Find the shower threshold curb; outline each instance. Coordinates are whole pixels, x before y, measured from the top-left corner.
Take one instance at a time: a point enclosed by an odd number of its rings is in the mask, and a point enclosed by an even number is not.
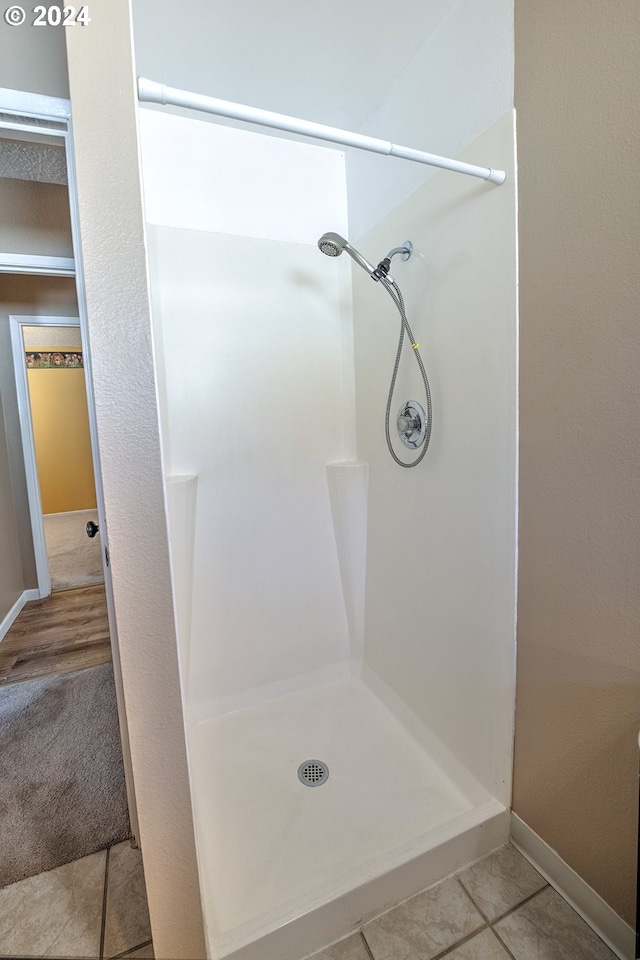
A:
[[[509,810],[496,800],[490,800],[437,828],[395,854],[375,861],[364,867],[358,885],[353,888],[353,877],[343,879],[336,889],[303,904],[289,904],[286,912],[268,915],[218,937],[209,930],[209,953],[212,960],[299,960],[302,950],[311,955],[326,944],[347,935],[375,916],[438,882],[467,864],[487,854],[508,841],[510,828]]]

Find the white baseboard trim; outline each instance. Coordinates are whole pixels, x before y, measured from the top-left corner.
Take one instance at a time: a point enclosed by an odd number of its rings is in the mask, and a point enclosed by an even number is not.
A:
[[[7,613],[0,623],[0,642],[2,640],[27,602],[33,600],[40,599],[40,593],[38,589],[24,590]]]
[[[511,813],[511,839],[513,844],[578,913],[621,960],[635,960],[635,932],[561,857],[558,853],[543,840],[516,814]]]

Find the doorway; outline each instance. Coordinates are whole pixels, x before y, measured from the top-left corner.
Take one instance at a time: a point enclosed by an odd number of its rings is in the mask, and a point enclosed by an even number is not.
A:
[[[16,387],[40,596],[46,596],[49,588],[53,592],[104,583],[103,562],[99,531],[89,415],[79,319],[70,317],[45,317],[11,316],[10,321]]]
[[[94,596],[64,613],[65,624],[74,618],[90,623],[91,637],[74,645],[89,656],[101,645],[104,662],[112,660],[129,815],[134,838],[138,833],[126,715],[110,577],[107,569],[107,534],[94,415],[90,357],[87,350],[86,307],[80,261],[79,235],[69,101],[2,89],[0,93],[0,145],[3,149],[7,203],[0,204],[0,282],[4,303],[15,304],[11,296],[17,279],[28,281],[51,280],[51,294],[67,298],[69,290],[61,287],[70,283],[77,297],[76,315],[54,316],[57,304],[51,303],[52,317],[34,317],[45,301],[36,296],[30,310],[0,313],[0,335],[4,341],[0,363],[0,419],[4,417],[2,436],[3,504],[12,546],[5,551],[0,616],[0,659],[12,660],[7,643],[11,627],[23,613],[34,620],[46,613],[43,630],[52,630],[51,602],[58,605],[83,591],[101,592],[100,602]],[[92,466],[86,472],[95,476],[93,500],[79,502],[78,510],[92,509],[91,521],[99,534],[90,541],[84,533],[87,521],[83,517],[82,536],[92,551],[94,567],[91,577],[105,582],[57,590],[51,595],[51,559],[48,555],[44,515],[74,513],[66,502],[58,510],[42,502],[42,477],[38,478],[34,440],[38,428],[30,415],[31,400],[26,367],[26,351],[33,353],[82,353],[82,371],[54,366],[37,371],[54,377],[76,372],[85,382]],[[54,327],[67,327],[65,333],[79,335],[81,344],[26,342],[23,329],[47,327],[50,334]],[[25,385],[21,400],[16,396],[20,379]],[[46,346],[68,348],[45,351]],[[30,442],[25,445],[24,425]]]

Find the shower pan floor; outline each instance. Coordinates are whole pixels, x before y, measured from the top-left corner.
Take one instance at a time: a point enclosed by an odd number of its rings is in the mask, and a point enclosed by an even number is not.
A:
[[[246,942],[304,913],[311,906],[325,903],[392,868],[429,832],[471,810],[476,805],[461,791],[360,679],[350,678],[297,692],[197,724],[190,739],[197,836],[204,901],[214,957],[225,956],[233,945]],[[300,763],[311,759],[328,764],[329,779],[313,789],[301,783],[296,774]]]

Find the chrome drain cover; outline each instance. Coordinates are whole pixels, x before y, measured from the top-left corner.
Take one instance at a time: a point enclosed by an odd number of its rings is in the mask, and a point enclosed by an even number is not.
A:
[[[300,782],[309,787],[316,787],[322,785],[328,780],[329,774],[329,770],[327,765],[323,761],[315,759],[310,759],[300,764],[297,771],[297,775]]]

